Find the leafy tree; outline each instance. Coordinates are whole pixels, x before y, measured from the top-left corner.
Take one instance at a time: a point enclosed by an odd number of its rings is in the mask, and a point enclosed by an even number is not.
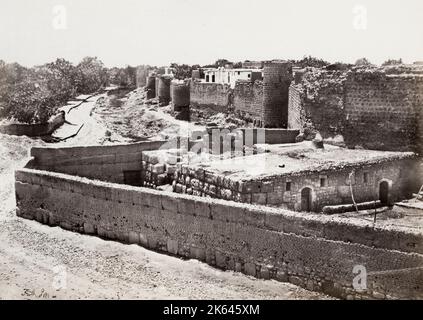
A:
[[[169,66],[174,69],[174,74],[176,79],[178,79],[183,80],[191,77],[192,73],[192,71],[201,68],[199,67],[201,66],[197,65],[192,66],[185,64],[180,65],[176,63],[173,63]]]
[[[295,66],[302,68],[310,67],[321,68],[322,68],[327,66],[331,64],[325,60],[310,56],[304,56],[301,60],[297,60],[293,62]]]
[[[85,57],[76,67],[76,84],[78,93],[87,94],[92,93],[98,90],[102,87],[107,85],[108,81],[107,71],[102,62],[96,57]]]
[[[370,61],[366,58],[362,58],[358,59],[355,63],[356,66],[368,66],[372,65]]]
[[[54,62],[28,69],[16,63],[12,63],[8,64],[0,59],[0,118],[15,119],[21,122],[30,123],[46,122],[50,116],[57,112],[57,108],[61,106],[72,97],[81,93],[88,94],[97,91],[101,86],[106,85],[108,79],[106,70],[101,62],[96,58],[92,58],[88,57],[83,59],[76,68],[69,62],[63,59],[58,59]],[[133,70],[128,70],[129,74]]]
[[[33,123],[46,122],[57,109],[57,101],[53,92],[49,90],[46,82],[35,82],[29,78],[16,85],[14,90],[10,93],[6,107],[7,117],[18,120],[18,121],[28,123]]]
[[[70,62],[63,59],[57,59],[55,62],[49,63],[42,66],[38,68],[39,76],[40,80],[46,82],[47,87],[50,91],[55,93],[55,99],[58,104],[62,104],[69,100],[71,97],[76,95],[77,91],[77,86],[76,82],[77,76],[77,71],[75,67]]]
[[[136,85],[137,73],[137,69],[134,67],[128,66],[125,68],[119,68],[115,67],[108,70],[108,78],[110,83],[116,85],[123,87],[127,87],[134,88]]]
[[[403,62],[401,58],[397,60],[395,59],[390,59],[384,62],[382,65],[383,66],[399,65],[403,64]]]

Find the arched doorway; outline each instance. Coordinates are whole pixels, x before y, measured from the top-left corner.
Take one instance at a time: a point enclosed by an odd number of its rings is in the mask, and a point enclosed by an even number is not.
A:
[[[308,212],[310,212],[312,207],[312,190],[309,188],[303,188],[301,192],[301,211]]]
[[[383,205],[388,205],[389,203],[389,183],[386,181],[381,181],[379,185],[379,199]]]

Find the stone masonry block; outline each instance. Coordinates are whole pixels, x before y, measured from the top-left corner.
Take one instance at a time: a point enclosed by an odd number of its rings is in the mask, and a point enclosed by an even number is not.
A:
[[[221,203],[213,203],[213,204],[211,207],[211,214],[213,218],[213,220],[220,220],[218,221],[228,222],[232,220],[230,217],[230,208],[227,204]]]
[[[148,245],[148,243],[147,238],[145,234],[139,233],[139,242],[142,246],[147,247]]]
[[[169,239],[167,241],[167,251],[172,254],[177,255],[178,253],[178,241]]]
[[[245,211],[245,219],[244,219],[247,224],[258,227],[264,227],[265,221],[265,216],[266,214],[259,209],[253,209],[247,208]]]
[[[189,215],[194,215],[195,213],[195,201],[190,199],[186,199],[182,198],[183,199],[178,199],[178,213]]]
[[[141,193],[140,195],[143,199],[144,200],[143,204],[147,206],[161,209],[162,207],[161,194],[157,193],[149,192],[144,192],[146,193]]]
[[[267,193],[253,193],[252,196],[252,203],[263,205],[267,204]]]
[[[157,164],[153,166],[152,171],[153,173],[157,174],[161,174],[165,172],[165,164]]]
[[[202,261],[205,261],[206,257],[206,250],[203,248],[196,247],[192,246],[190,249],[190,256],[195,259]]]
[[[211,217],[211,210],[210,203],[206,200],[195,200],[195,213],[197,216],[201,216],[209,218]]]
[[[226,268],[226,255],[218,250],[216,250],[215,253],[216,265],[220,268]]]
[[[255,278],[256,274],[256,265],[253,263],[245,263],[244,266],[244,272],[248,275],[254,276]]]
[[[178,210],[178,199],[174,197],[166,195],[162,195],[161,200],[161,208],[168,211],[175,212],[175,214]]]
[[[95,226],[89,223],[84,223],[83,227],[84,229],[84,233],[89,234],[94,234],[96,233],[96,229]]]
[[[136,244],[140,243],[140,237],[138,233],[133,231],[130,231],[129,234],[128,238],[128,242],[131,244]]]
[[[284,193],[283,191],[280,191],[276,192],[271,192],[267,194],[267,204],[270,205],[277,205],[283,202],[283,197]]]

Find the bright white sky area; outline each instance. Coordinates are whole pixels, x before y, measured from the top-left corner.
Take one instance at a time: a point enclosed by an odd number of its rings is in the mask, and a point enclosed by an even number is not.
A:
[[[108,67],[146,64],[157,65],[167,65],[172,62],[192,64],[209,64],[221,57],[233,61],[279,59],[299,59],[308,54],[330,61],[355,62],[357,58],[366,57],[372,62],[379,64],[390,58],[401,58],[406,62],[423,61],[423,0],[289,0],[106,0],[0,0],[0,58],[8,62],[18,62],[27,66],[43,64],[61,57],[76,63],[86,56],[98,56]]]

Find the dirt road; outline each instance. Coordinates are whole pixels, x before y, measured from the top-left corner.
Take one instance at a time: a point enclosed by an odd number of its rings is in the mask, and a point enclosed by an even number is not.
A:
[[[290,284],[260,280],[234,272],[217,270],[203,263],[193,260],[186,261],[153,252],[135,245],[126,245],[66,231],[57,227],[53,228],[41,224],[16,217],[13,183],[13,170],[23,165],[28,157],[27,150],[32,146],[45,144],[41,141],[22,137],[13,137],[0,134],[0,299],[206,299],[322,299],[327,297],[317,293],[310,292]],[[86,143],[95,143],[100,136],[95,133],[96,124],[92,123],[85,134],[81,134],[78,138],[65,144]],[[81,109],[74,114],[74,121],[88,110]]]

